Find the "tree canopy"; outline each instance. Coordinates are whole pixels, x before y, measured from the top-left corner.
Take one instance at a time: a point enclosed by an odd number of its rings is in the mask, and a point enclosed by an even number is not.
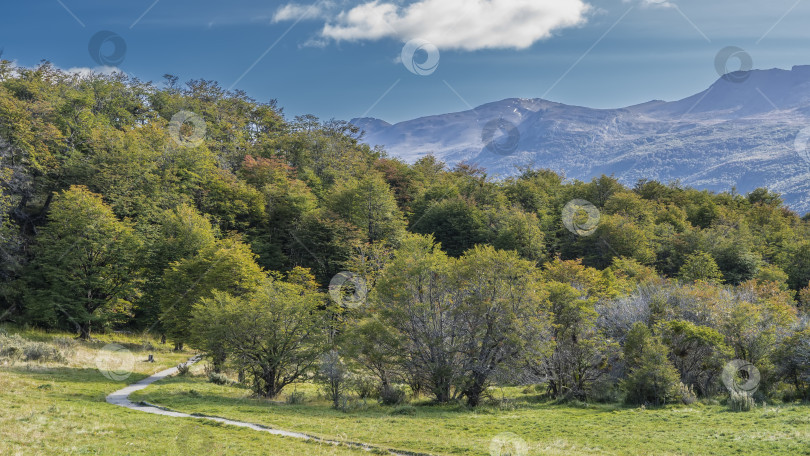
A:
[[[718,367],[731,356],[759,364],[761,370],[789,379],[796,389],[807,389],[802,350],[791,350],[786,341],[807,341],[801,325],[810,305],[810,217],[793,213],[772,190],[712,192],[644,179],[629,187],[612,176],[597,176],[589,182],[570,180],[552,170],[525,168],[512,177],[496,179],[471,163],[449,167],[430,154],[410,164],[363,143],[363,132],[348,122],[304,116],[288,118],[274,100],[258,101],[204,79],[181,84],[170,74],[162,85],[122,75],[79,75],[62,71],[46,62],[32,69],[0,62],[0,321],[74,330],[81,338],[112,329],[156,331],[178,345],[193,343],[212,352],[218,367],[232,366],[251,376],[258,393],[270,396],[328,363],[373,375],[396,397],[394,383],[404,383],[444,401],[462,397],[475,406],[490,384],[508,371],[543,382],[552,396],[592,398],[624,376],[625,393],[639,401],[668,402],[674,377],[703,395],[717,386]],[[336,306],[329,285],[357,299]],[[588,210],[569,210],[573,201],[589,203]],[[256,336],[269,344],[247,344]]]

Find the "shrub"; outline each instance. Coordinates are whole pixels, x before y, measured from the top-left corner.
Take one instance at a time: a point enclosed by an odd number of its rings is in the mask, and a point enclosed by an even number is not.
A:
[[[380,391],[380,402],[384,405],[397,405],[402,404],[405,400],[405,391],[401,388],[389,385],[385,385]]]
[[[517,401],[505,397],[497,398],[490,396],[488,398],[488,405],[489,405],[501,411],[512,411],[517,409]]]
[[[18,359],[22,356],[22,351],[20,347],[11,345],[13,346],[0,346],[0,359],[7,359],[12,361],[16,361]]]
[[[190,372],[190,364],[186,363],[180,363],[177,367],[179,376],[183,376],[188,375]]]
[[[29,341],[16,334],[11,336],[4,335],[0,335],[0,357],[14,361],[21,359],[24,361],[53,362],[65,362],[65,356],[58,348],[43,342]]]
[[[58,348],[63,349],[74,349],[77,344],[76,340],[72,338],[64,337],[60,336],[53,339],[53,344],[57,346]]]
[[[790,403],[804,400],[805,396],[804,391],[798,391],[792,386],[781,382],[779,390],[775,391],[774,396],[780,399],[784,403]]]
[[[799,399],[810,400],[810,325],[800,328],[794,334],[784,340],[776,349],[774,355],[774,360],[777,366],[776,373],[781,379],[792,386],[794,390],[790,397]]]
[[[727,404],[732,411],[740,412],[745,411],[750,411],[755,405],[754,401],[753,396],[745,392],[731,391]]]
[[[305,403],[305,393],[301,392],[294,392],[288,395],[285,402],[289,405],[297,405]]]
[[[346,395],[344,393],[347,386],[347,372],[346,367],[337,351],[330,351],[322,356],[317,377],[317,381],[321,382],[324,393],[332,402],[333,408],[340,409],[341,402],[341,398]]]
[[[617,381],[612,374],[594,382],[589,399],[595,402],[604,403],[612,403],[621,401],[622,393]]]
[[[401,416],[411,416],[416,414],[416,408],[410,405],[404,405],[395,408],[389,413],[390,415]]]
[[[354,399],[344,395],[339,398],[339,405],[337,408],[343,412],[346,413],[354,411],[363,410],[367,408],[367,402],[363,399]]]
[[[76,352],[76,348],[78,344],[74,338],[64,337],[58,337],[53,340],[53,344],[58,348],[61,353],[63,357],[72,357]]]
[[[690,405],[694,403],[697,399],[692,387],[688,386],[681,382],[678,386],[676,392],[676,396],[682,403],[686,405]]]
[[[55,361],[59,362],[64,360],[62,353],[56,348],[45,343],[39,342],[30,342],[23,346],[23,359],[26,361]]]
[[[375,397],[379,395],[379,388],[377,379],[369,376],[354,376],[350,379],[349,384],[351,389],[359,398],[364,399]]]
[[[701,398],[700,402],[705,405],[710,406],[716,406],[720,405],[720,401],[717,399],[713,397],[703,397],[705,398]]]
[[[222,373],[210,372],[208,375],[209,382],[213,383],[217,385],[226,385],[230,383],[229,379]]]

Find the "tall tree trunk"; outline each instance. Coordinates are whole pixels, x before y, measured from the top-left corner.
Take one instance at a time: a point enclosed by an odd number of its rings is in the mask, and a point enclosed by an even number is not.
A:
[[[451,389],[451,384],[449,379],[447,376],[440,374],[434,376],[434,384],[432,389],[436,400],[440,403],[445,403],[450,401],[451,397],[450,391]]]
[[[262,380],[264,383],[264,388],[260,391],[256,391],[261,395],[268,398],[272,398],[279,394],[280,391],[276,382],[276,377],[274,369],[263,369],[262,376]]]
[[[90,339],[91,331],[91,323],[92,322],[88,321],[78,326],[79,327],[80,337],[82,340],[88,340]]]
[[[473,381],[471,385],[467,389],[464,394],[467,398],[467,402],[470,407],[477,407],[480,403],[481,397],[485,389],[486,380],[487,376],[482,374],[474,374],[473,377]]]

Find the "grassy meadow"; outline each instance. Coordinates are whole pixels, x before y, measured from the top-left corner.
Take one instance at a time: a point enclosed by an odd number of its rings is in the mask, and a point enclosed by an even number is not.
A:
[[[58,362],[40,362],[0,359],[0,455],[147,455],[268,454],[284,456],[305,455],[326,455],[341,456],[368,454],[362,451],[295,440],[200,420],[178,419],[141,413],[105,403],[108,394],[149,375],[187,360],[193,352],[175,353],[170,351],[171,345],[148,338],[115,334],[94,336],[97,340],[88,343],[76,341],[67,350],[66,360]],[[133,373],[121,382],[104,377],[95,364],[101,347],[113,342],[122,345],[134,355]],[[56,340],[72,340],[70,335],[27,330],[22,332],[24,339],[56,345]],[[155,363],[145,362],[149,354],[155,354]],[[9,335],[19,332],[11,328],[4,328]]]
[[[440,455],[488,455],[493,438],[512,434],[526,443],[526,455],[567,455],[590,454],[628,455],[725,455],[730,454],[793,455],[810,454],[810,408],[806,405],[760,405],[748,413],[734,413],[721,404],[708,405],[698,402],[688,406],[669,406],[655,409],[633,408],[612,404],[558,404],[542,400],[535,393],[523,394],[524,388],[506,388],[493,390],[493,396],[499,398],[473,411],[463,406],[439,406],[416,400],[412,405],[384,407],[371,400],[366,403],[356,400],[344,411],[332,409],[327,401],[319,398],[317,387],[310,385],[299,386],[296,390],[304,393],[304,404],[293,405],[250,398],[248,389],[210,384],[204,376],[186,378],[172,378],[137,393],[132,397],[186,412],[220,416],[303,432],[325,438],[372,442],[381,446]]]
[[[702,455],[713,454],[810,455],[810,406],[797,404],[760,404],[751,412],[735,414],[719,403],[701,403],[650,409],[609,404],[557,404],[543,399],[533,388],[494,388],[486,404],[474,410],[460,405],[436,406],[419,397],[401,406],[380,406],[376,401],[353,399],[341,410],[332,409],[314,384],[293,385],[276,401],[252,398],[250,390],[237,384],[217,385],[210,383],[200,363],[186,376],[169,378],[132,395],[131,399],[145,401],[183,412],[219,416],[340,441],[364,442],[386,448],[439,455],[508,455],[492,442],[515,441],[523,455],[611,454]],[[153,455],[213,454],[336,455],[370,454],[358,449],[304,441],[198,420],[149,415],[105,403],[107,394],[158,371],[187,360],[194,352],[173,353],[168,345],[147,337],[120,334],[100,335],[92,342],[75,341],[65,334],[3,328],[6,335],[20,333],[25,339],[59,349],[64,358],[57,361],[0,360],[0,455],[56,454]],[[133,354],[132,374],[117,382],[103,375],[96,364],[101,348],[110,343],[120,344]],[[304,399],[293,404],[286,400],[293,392]],[[155,355],[155,363],[145,362],[149,353]]]

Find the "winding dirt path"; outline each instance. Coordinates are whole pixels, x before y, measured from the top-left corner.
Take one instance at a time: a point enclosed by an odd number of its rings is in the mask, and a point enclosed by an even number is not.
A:
[[[434,456],[426,453],[420,453],[379,447],[365,443],[327,440],[302,433],[276,429],[252,423],[232,420],[214,416],[195,415],[174,411],[166,408],[143,402],[136,403],[129,400],[129,396],[134,392],[144,389],[153,383],[178,373],[178,368],[174,367],[159,372],[108,395],[105,400],[111,404],[146,413],[177,418],[192,418],[209,420],[286,437],[312,441],[337,446],[344,446],[361,449],[367,451],[376,451],[390,454],[396,456]],[[190,365],[199,361],[200,357],[194,357],[185,363]]]

